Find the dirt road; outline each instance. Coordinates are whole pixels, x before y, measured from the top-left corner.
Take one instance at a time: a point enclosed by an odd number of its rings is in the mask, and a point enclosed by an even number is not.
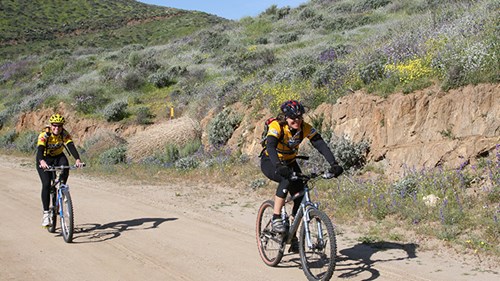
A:
[[[209,186],[203,183],[185,186],[181,183],[156,186],[127,183],[116,183],[102,179],[90,178],[82,172],[73,171],[69,182],[74,203],[76,231],[73,244],[66,244],[59,234],[52,234],[40,227],[41,217],[40,186],[38,177],[30,162],[0,155],[0,175],[2,179],[0,202],[2,209],[0,213],[0,280],[202,280],[206,281],[225,280],[307,280],[299,266],[298,255],[287,255],[278,268],[265,267],[258,254],[254,234],[255,214],[259,203],[266,198],[258,198],[250,192],[233,191],[228,188]],[[499,269],[483,270],[477,265],[464,263],[461,257],[447,256],[433,252],[419,252],[415,244],[386,243],[382,248],[374,248],[359,243],[357,234],[345,230],[338,236],[339,248],[339,259],[334,279],[368,280],[499,280]]]

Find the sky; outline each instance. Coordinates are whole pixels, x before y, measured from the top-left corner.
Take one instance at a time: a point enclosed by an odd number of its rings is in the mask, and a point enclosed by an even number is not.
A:
[[[246,16],[254,17],[264,11],[272,5],[275,5],[279,7],[289,6],[293,8],[297,7],[301,4],[307,2],[307,0],[137,0],[140,2],[156,5],[187,10],[194,10],[216,15],[227,19],[238,20]]]

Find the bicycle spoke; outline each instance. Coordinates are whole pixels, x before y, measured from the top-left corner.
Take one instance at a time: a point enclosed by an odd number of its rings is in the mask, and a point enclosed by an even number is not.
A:
[[[317,210],[312,210],[310,213],[310,220],[308,224],[310,236],[311,247],[308,246],[307,239],[304,226],[301,231],[300,242],[301,261],[303,265],[304,271],[309,280],[329,280],[333,273],[335,265],[336,251],[336,241],[333,227],[328,217],[323,213]]]
[[[72,242],[73,232],[73,209],[72,204],[71,197],[68,190],[66,190],[61,192],[62,197],[61,200],[62,215],[61,218],[61,227],[63,236],[65,241],[68,243]]]
[[[272,233],[271,221],[273,213],[273,201],[265,201],[261,206],[258,213],[256,225],[256,235],[259,253],[262,259],[267,265],[272,266],[276,266],[281,260],[283,256],[283,237],[273,232]]]

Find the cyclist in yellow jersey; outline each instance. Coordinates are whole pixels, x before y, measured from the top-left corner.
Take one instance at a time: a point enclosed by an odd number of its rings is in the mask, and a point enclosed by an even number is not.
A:
[[[81,162],[79,154],[72,140],[71,136],[63,127],[66,118],[58,114],[53,114],[49,120],[50,124],[49,131],[43,132],[38,135],[36,161],[36,167],[42,183],[41,200],[42,200],[43,210],[42,226],[47,227],[50,223],[48,211],[49,211],[50,187],[51,174],[43,171],[50,166],[68,166],[69,164],[68,160],[64,153],[64,146],[66,146],[72,156],[76,159],[75,166],[82,167],[83,163]],[[62,181],[66,182],[69,175],[69,170],[64,170],[62,176]]]
[[[295,158],[297,154],[299,146],[303,139],[309,139],[314,148],[323,155],[330,165],[330,172],[336,177],[343,173],[343,168],[339,166],[333,154],[326,143],[318,132],[308,123],[303,120],[303,115],[305,112],[304,106],[299,102],[295,100],[288,100],[281,105],[281,111],[276,120],[270,123],[266,139],[266,145],[261,157],[261,171],[270,179],[279,183],[276,191],[274,203],[273,227],[273,231],[281,233],[286,231],[280,215],[281,209],[285,202],[285,199],[289,191],[292,196],[301,191],[304,187],[302,181],[291,181],[290,177],[294,171],[300,174],[301,170]],[[294,205],[292,211],[292,216],[295,216],[302,200],[302,196],[294,200]],[[298,252],[298,240],[294,237],[289,252]]]

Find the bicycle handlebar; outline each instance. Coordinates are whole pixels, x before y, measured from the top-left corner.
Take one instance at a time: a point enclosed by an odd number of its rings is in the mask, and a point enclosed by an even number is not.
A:
[[[68,166],[64,165],[59,165],[61,166],[50,166],[46,169],[43,170],[46,171],[60,171],[66,169],[73,170],[78,168],[80,168],[75,165]],[[83,162],[81,167],[85,167],[87,165],[84,163]]]
[[[322,177],[324,179],[328,179],[335,178],[335,176],[334,174],[329,172],[330,171],[320,171],[322,172],[306,174],[296,173],[294,172],[290,178],[292,181],[297,180],[309,181],[310,180],[318,177]]]
[[[308,181],[310,180],[321,176],[323,179],[327,179],[336,178],[335,175],[327,170],[323,171],[315,172],[313,172],[309,174],[297,173],[293,172],[290,178],[292,181],[299,180]],[[310,156],[300,155],[295,157],[295,159],[309,160]]]

